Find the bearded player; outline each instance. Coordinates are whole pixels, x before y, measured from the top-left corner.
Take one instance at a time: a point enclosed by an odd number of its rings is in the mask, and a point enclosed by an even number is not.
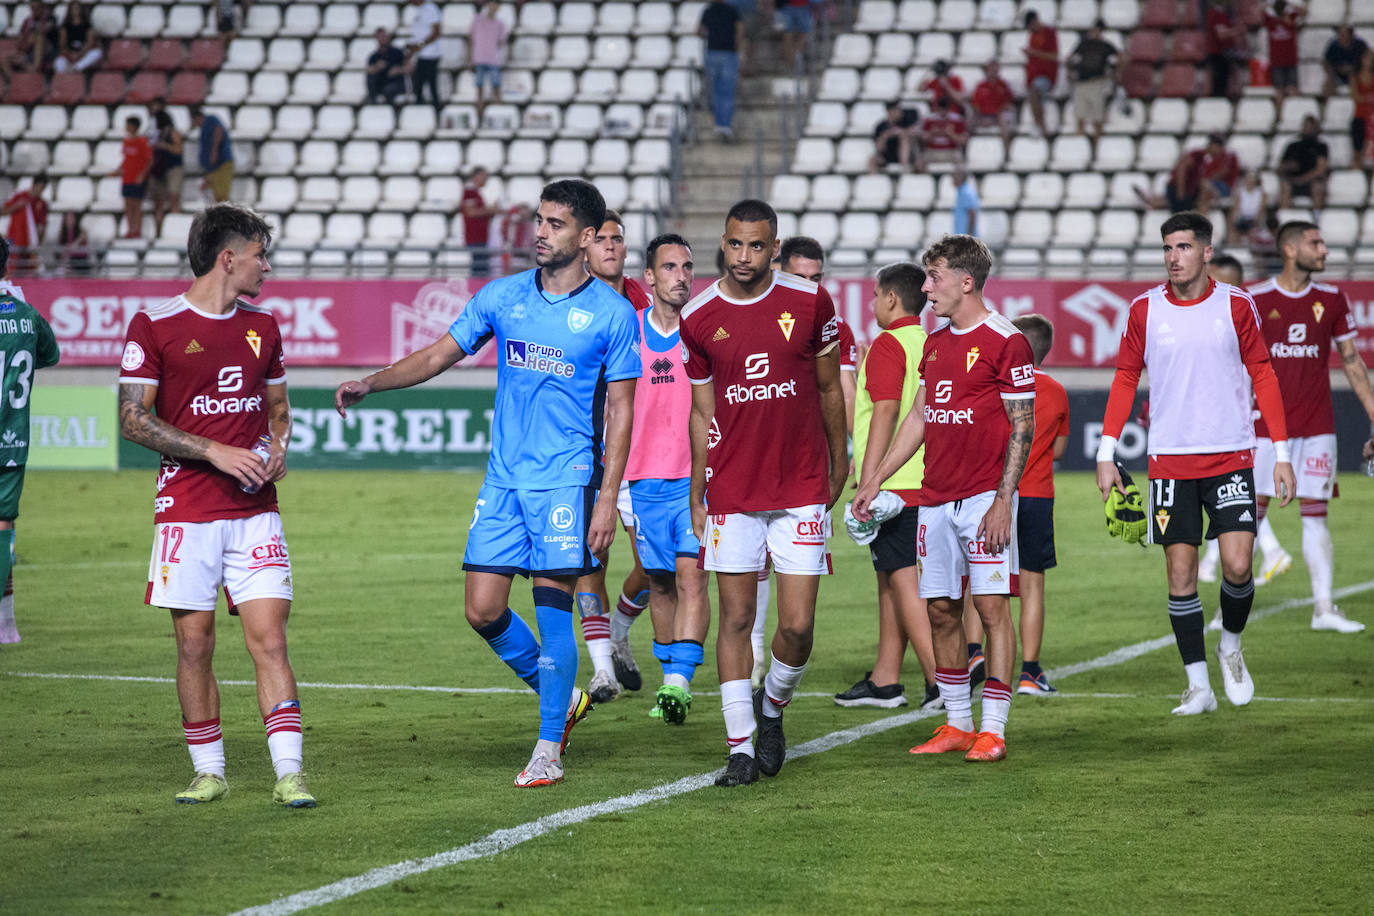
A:
[[[691,418],[692,475],[691,496],[694,529],[701,541],[701,568],[716,571],[720,608],[717,659],[730,758],[716,785],[737,787],[780,772],[785,755],[782,715],[804,673],[811,650],[819,577],[829,573],[827,510],[841,495],[848,468],[835,310],[828,293],[810,281],[769,269],[778,246],[776,213],[762,200],[743,200],[729,210],[721,243],[728,272],[688,304],[680,328],[693,395]],[[762,687],[751,696],[752,651],[749,636],[754,621],[757,575],[769,553],[778,577],[778,623],[773,641],[771,663]],[[714,423],[720,443],[708,454],[708,435]],[[752,738],[758,724],[757,751]]]

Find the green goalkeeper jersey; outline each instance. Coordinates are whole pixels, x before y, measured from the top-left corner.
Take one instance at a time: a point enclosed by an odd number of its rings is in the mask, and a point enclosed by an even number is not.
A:
[[[30,406],[35,370],[57,364],[60,355],[55,336],[49,324],[33,306],[6,293],[0,293],[0,365],[3,369],[3,385],[0,389],[0,467],[24,466],[27,459],[30,434]]]

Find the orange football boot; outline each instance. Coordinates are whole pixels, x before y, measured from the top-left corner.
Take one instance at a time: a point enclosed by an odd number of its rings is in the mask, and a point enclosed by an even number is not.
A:
[[[930,740],[909,750],[910,754],[936,754],[954,751],[967,751],[975,744],[975,731],[963,731],[953,727],[946,723],[938,727]]]

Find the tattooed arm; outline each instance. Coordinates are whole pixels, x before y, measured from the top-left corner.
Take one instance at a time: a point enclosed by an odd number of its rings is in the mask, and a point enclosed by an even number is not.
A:
[[[122,382],[119,387],[119,416],[121,437],[169,457],[208,461],[219,470],[234,477],[242,484],[264,484],[270,480],[260,456],[250,450],[225,445],[206,438],[185,432],[156,417],[152,411],[156,400],[157,386]]]
[[[1012,513],[1011,506],[1029,455],[1034,433],[1034,398],[1003,399],[1004,408],[1011,423],[1011,428],[1004,463],[1004,470],[991,506],[980,524],[978,537],[985,541],[989,553],[998,553],[1010,543]]]
[[[285,462],[292,424],[292,419],[286,383],[274,385],[269,383],[266,387],[265,407],[268,415],[269,436],[271,440],[269,457],[265,468],[268,481],[278,481],[286,475],[287,470]]]
[[[1352,388],[1370,419],[1374,424],[1374,391],[1371,391],[1371,386],[1366,366],[1356,346],[1355,338],[1337,341],[1337,347],[1342,358],[1342,368]]]

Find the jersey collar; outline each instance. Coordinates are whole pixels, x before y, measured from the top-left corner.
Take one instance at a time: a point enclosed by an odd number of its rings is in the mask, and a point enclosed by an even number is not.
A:
[[[537,289],[542,297],[547,301],[551,303],[556,303],[572,299],[588,287],[597,278],[589,273],[586,280],[576,288],[565,295],[551,298],[544,290],[542,286],[541,273],[541,269],[536,268],[534,272],[534,279]]]
[[[1172,304],[1180,306],[1191,306],[1196,305],[1211,296],[1215,290],[1217,285],[1215,280],[1209,279],[1208,284],[1202,295],[1197,298],[1190,300],[1182,300],[1176,297],[1173,291],[1172,285],[1167,280],[1164,285],[1164,294],[1166,299]]]

